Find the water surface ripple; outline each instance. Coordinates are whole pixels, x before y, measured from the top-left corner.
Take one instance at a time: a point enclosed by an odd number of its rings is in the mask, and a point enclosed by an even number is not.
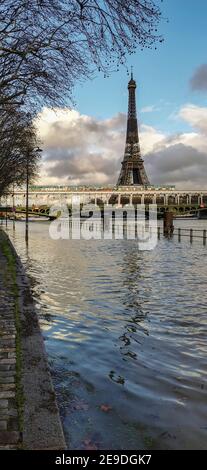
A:
[[[206,368],[207,267],[206,262],[207,248],[202,245],[202,240],[195,241],[191,244],[186,237],[179,244],[177,240],[160,240],[155,250],[148,252],[139,252],[135,241],[130,240],[108,241],[53,241],[48,236],[48,223],[32,223],[30,229],[29,247],[26,251],[24,239],[24,223],[16,223],[15,232],[9,224],[9,234],[27,270],[36,302],[59,404],[68,446],[71,449],[140,449],[205,449],[207,440]],[[206,228],[206,221],[200,221],[201,228]]]

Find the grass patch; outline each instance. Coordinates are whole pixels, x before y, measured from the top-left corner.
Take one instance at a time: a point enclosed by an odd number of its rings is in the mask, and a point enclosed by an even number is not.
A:
[[[18,414],[19,431],[22,432],[23,430],[23,411],[24,401],[23,388],[21,382],[22,359],[21,342],[21,323],[20,319],[19,298],[19,290],[17,282],[16,263],[16,259],[14,253],[13,253],[8,240],[4,236],[0,238],[0,248],[7,260],[8,271],[7,271],[12,280],[12,293],[14,297],[14,313],[15,317],[16,337],[16,375],[15,379],[16,385],[16,398]]]

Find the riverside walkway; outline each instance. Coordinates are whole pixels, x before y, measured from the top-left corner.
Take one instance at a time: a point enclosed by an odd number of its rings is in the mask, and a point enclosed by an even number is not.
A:
[[[16,394],[16,360],[16,346],[17,334],[15,320],[15,316],[16,303],[14,286],[11,274],[8,260],[4,251],[8,249],[0,231],[0,449],[5,448],[16,448],[20,442],[19,421]]]
[[[65,449],[65,441],[49,369],[42,335],[40,330],[37,316],[28,281],[21,263],[6,234],[0,229],[0,450],[7,449],[23,449],[34,450]]]

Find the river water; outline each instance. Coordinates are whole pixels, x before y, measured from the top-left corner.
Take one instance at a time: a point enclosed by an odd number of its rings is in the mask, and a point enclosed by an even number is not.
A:
[[[176,236],[170,241],[162,237],[153,251],[138,251],[136,240],[56,241],[49,238],[48,223],[31,223],[28,250],[24,241],[24,223],[16,222],[14,231],[12,222],[8,227],[8,232],[29,276],[38,311],[67,442],[68,449],[205,449],[207,445],[206,355],[207,351],[206,333],[207,319],[207,247],[203,246],[202,239],[194,240],[191,245],[188,237],[183,237],[179,243]],[[207,221],[193,221],[176,221],[178,226],[186,227],[207,228]]]

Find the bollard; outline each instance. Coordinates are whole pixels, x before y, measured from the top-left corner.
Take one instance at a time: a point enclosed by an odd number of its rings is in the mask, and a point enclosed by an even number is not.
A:
[[[206,243],[206,230],[203,230],[203,244],[205,247]]]
[[[193,238],[193,229],[190,229],[190,241],[192,244]]]
[[[173,213],[167,210],[164,214],[163,229],[163,231],[165,236],[172,236],[173,234],[174,229],[173,220]]]
[[[181,230],[182,229],[178,228],[178,240],[180,243],[181,239]]]
[[[158,238],[160,241],[160,227],[158,227]]]

